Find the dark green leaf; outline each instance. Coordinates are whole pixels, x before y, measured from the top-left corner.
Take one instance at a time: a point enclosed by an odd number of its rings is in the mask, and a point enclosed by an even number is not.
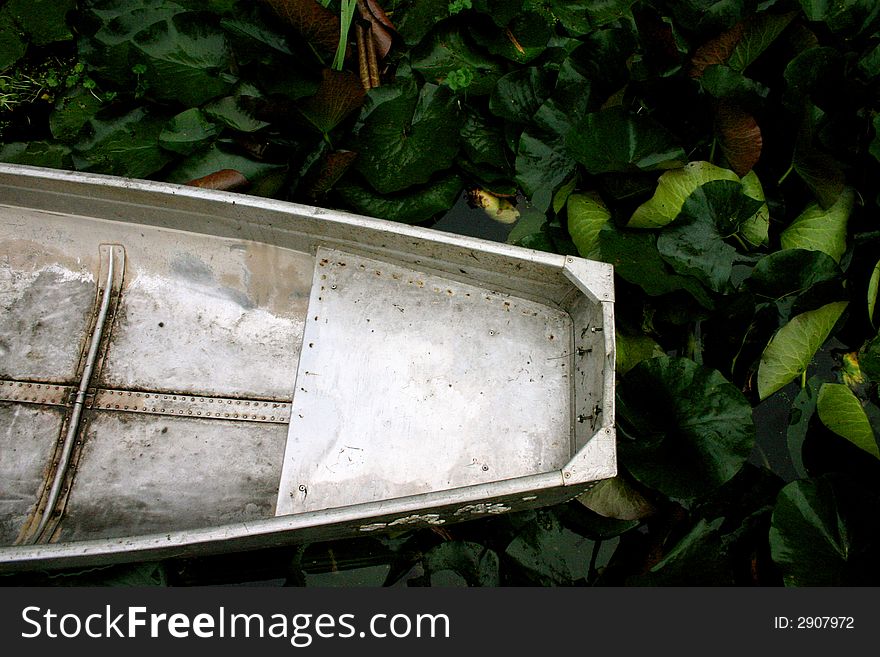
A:
[[[528,128],[521,135],[516,157],[516,179],[537,209],[546,210],[550,205],[554,191],[574,170],[576,163],[567,153],[561,139],[538,129]]]
[[[734,48],[727,62],[734,71],[743,71],[759,57],[779,36],[797,15],[796,11],[783,14],[766,13],[755,15],[747,24],[740,39]]]
[[[511,155],[506,148],[503,133],[497,123],[491,122],[481,115],[476,113],[470,113],[461,130],[462,148],[465,155],[475,164],[488,164],[500,169],[508,168]]]
[[[438,136],[458,133],[458,112],[454,95],[444,88],[428,83],[420,91],[410,79],[386,90],[380,103],[371,109],[352,149],[360,153],[356,167],[379,193],[388,193],[401,190],[413,184],[427,182],[433,173],[449,167],[459,149],[458,139]]]
[[[492,550],[474,542],[458,541],[448,541],[436,546],[426,553],[424,559],[425,570],[431,579],[432,585],[437,586],[436,577],[443,571],[451,571],[463,579],[468,586],[499,586],[499,562],[497,554]]]
[[[694,279],[677,275],[660,256],[657,250],[655,235],[641,231],[619,230],[607,225],[598,235],[599,251],[596,257],[603,261],[614,265],[616,273],[624,279],[639,286],[650,296],[658,296],[678,290],[687,290],[701,305],[712,308],[713,302],[699,283]]]
[[[195,106],[227,92],[231,87],[231,81],[220,75],[230,67],[230,54],[223,32],[200,19],[197,15],[175,15],[171,20],[159,22],[136,34],[134,41],[136,46],[146,57],[144,63],[147,68],[144,76],[149,86],[151,94],[160,100],[183,103],[188,106]]]
[[[138,108],[122,116],[105,118],[96,117],[89,120],[84,136],[74,146],[74,163],[78,169],[135,178],[146,178],[160,169],[171,160],[171,155],[159,147],[159,136],[168,118],[154,114],[142,108]]]
[[[396,26],[406,45],[413,46],[421,42],[431,29],[438,23],[449,16],[449,0],[419,0],[419,2],[413,2],[403,6],[401,12],[396,12],[395,19]]]
[[[642,483],[672,497],[693,498],[717,488],[735,476],[753,449],[755,433],[750,404],[739,390],[719,373],[687,359],[663,356],[640,363],[627,373],[618,387],[620,427],[624,437],[620,441],[621,453],[628,470]]]
[[[525,526],[523,531],[507,546],[506,555],[522,568],[537,585],[548,586],[569,586],[580,580],[586,580],[594,543],[561,525],[552,511],[540,511],[537,515],[536,521]]]
[[[841,275],[840,268],[832,258],[823,252],[800,249],[786,249],[765,256],[758,261],[747,281],[749,288],[759,295],[773,299],[780,299],[787,296],[799,294],[819,283],[836,279]]]
[[[846,36],[852,36],[860,34],[870,34],[876,30],[880,24],[880,6],[873,0],[800,0],[801,5],[808,20],[826,23],[833,32]]]
[[[17,164],[61,169],[70,167],[70,149],[62,145],[44,141],[42,142],[16,142],[5,144],[0,144],[0,161]]]
[[[874,268],[869,280],[867,295],[867,309],[869,321],[876,327],[878,323],[875,319],[876,308],[880,294],[880,261],[878,261]]]
[[[219,128],[208,120],[198,108],[192,108],[179,114],[170,120],[159,136],[159,142],[162,147],[174,152],[185,155],[190,154],[205,144],[219,133]]]
[[[745,18],[747,9],[751,8],[752,3],[747,0],[680,0],[671,4],[674,15],[683,26],[692,31],[703,33],[716,32],[730,28]]]
[[[76,0],[9,0],[1,11],[10,17],[19,31],[27,35],[28,41],[36,45],[41,46],[71,39],[73,36],[67,23],[67,14],[76,8]]]
[[[497,116],[514,123],[528,123],[549,94],[552,88],[546,72],[534,67],[529,67],[511,72],[499,79],[490,97],[489,107],[491,112]]]
[[[53,137],[61,141],[70,141],[75,139],[85,124],[96,114],[103,104],[101,100],[87,90],[79,86],[67,93],[59,99],[49,119],[49,124]]]
[[[572,156],[592,174],[670,169],[683,166],[686,160],[686,155],[673,135],[658,123],[649,118],[629,113],[616,107],[587,115],[566,137],[566,145]]]
[[[815,479],[795,481],[787,485],[780,493],[773,514],[769,537],[772,558],[781,572],[786,586],[862,586],[880,581],[880,564],[876,557],[880,546],[877,519],[880,515],[880,500],[874,490],[865,488],[842,475],[827,475]]]
[[[441,212],[446,211],[454,205],[461,191],[463,185],[461,179],[456,176],[447,176],[436,181],[409,189],[402,193],[379,194],[365,187],[353,184],[341,184],[337,186],[337,191],[344,201],[356,212],[369,216],[412,224],[424,222]]]
[[[531,62],[545,51],[553,34],[552,26],[547,15],[531,12],[520,12],[504,27],[500,27],[491,21],[475,21],[471,26],[470,33],[474,40],[490,52],[520,64]]]
[[[533,207],[526,207],[518,210],[519,217],[508,235],[507,242],[512,244],[523,245],[531,240],[534,236],[543,234],[547,222],[547,218],[544,212]]]
[[[786,92],[790,98],[797,98],[810,96],[821,99],[834,94],[843,77],[843,62],[840,54],[835,48],[827,47],[815,47],[806,50],[796,56],[785,68],[784,76],[786,83]]]
[[[813,376],[808,379],[805,386],[799,391],[793,402],[786,432],[786,441],[793,466],[797,475],[802,478],[807,478],[808,474],[803,461],[803,446],[810,424],[811,419],[815,411],[819,388],[823,384],[819,376]]]
[[[862,372],[874,382],[880,383],[880,335],[878,335],[864,345],[860,352],[859,359]]]
[[[0,73],[15,64],[25,53],[27,49],[27,44],[25,40],[21,35],[10,14],[4,8],[0,10]]]
[[[728,66],[720,65],[709,65],[700,78],[701,86],[712,96],[717,99],[731,101],[743,106],[751,108],[759,106],[762,100],[766,98],[769,92],[768,88]]]
[[[209,175],[222,170],[233,170],[239,172],[253,184],[273,172],[283,170],[283,167],[277,164],[256,161],[235,151],[231,144],[220,142],[214,142],[211,146],[201,149],[175,165],[167,174],[165,179],[169,182],[178,183],[183,183]]]
[[[503,68],[495,59],[488,56],[473,45],[461,30],[453,24],[434,32],[430,37],[413,49],[411,57],[411,66],[429,81],[438,84],[443,84],[452,72],[467,71],[472,79],[466,90],[469,95],[483,95],[489,93],[503,73]]]

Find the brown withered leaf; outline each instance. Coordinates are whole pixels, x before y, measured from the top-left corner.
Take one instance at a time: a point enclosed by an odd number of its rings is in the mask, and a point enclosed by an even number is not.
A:
[[[752,115],[735,106],[721,103],[718,107],[716,113],[716,128],[719,138],[719,144],[730,168],[739,176],[743,176],[749,172],[759,160],[762,151],[763,141],[760,128],[755,119]]]
[[[320,5],[316,0],[264,0],[275,12],[279,16],[311,43],[328,51],[334,51],[338,44],[340,32],[339,17],[333,12]]]
[[[307,188],[308,195],[314,198],[322,196],[329,192],[336,183],[350,167],[353,163],[357,156],[357,152],[346,150],[338,150],[327,154],[322,160],[314,177],[309,182]]]
[[[362,19],[369,22],[373,40],[376,48],[376,54],[380,60],[386,57],[391,48],[396,29],[379,4],[374,0],[358,0],[358,7]]]
[[[691,77],[697,78],[701,77],[706,68],[711,65],[726,63],[743,36],[745,29],[745,23],[738,24],[708,41],[697,49],[692,59],[689,73]]]
[[[223,169],[199,178],[188,181],[185,185],[208,189],[224,191],[240,191],[247,188],[250,184],[249,180],[242,174],[238,171],[233,169]]]
[[[365,97],[365,90],[358,75],[348,71],[335,71],[326,67],[322,72],[322,80],[316,93],[300,102],[299,109],[305,117],[323,133],[328,133],[347,117],[352,112],[361,106]]]

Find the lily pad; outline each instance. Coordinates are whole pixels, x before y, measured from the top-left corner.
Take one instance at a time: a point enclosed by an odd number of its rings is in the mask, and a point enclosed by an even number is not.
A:
[[[464,183],[457,175],[449,175],[423,185],[415,186],[403,192],[384,194],[379,194],[365,186],[351,183],[337,185],[336,190],[344,201],[356,212],[369,216],[411,224],[421,223],[430,219],[440,213],[448,210],[454,205],[460,194]]]
[[[656,191],[652,198],[637,208],[627,225],[631,228],[655,228],[665,226],[677,218],[685,202],[693,192],[706,183],[720,180],[739,181],[739,177],[734,172],[703,161],[695,161],[687,164],[686,166],[663,173],[659,178]]]
[[[159,142],[162,147],[180,154],[187,155],[193,152],[205,144],[219,133],[219,128],[205,117],[201,110],[197,108],[192,108],[173,117],[159,135]]]
[[[859,586],[880,580],[880,565],[876,558],[880,543],[876,520],[880,515],[880,501],[875,491],[850,480],[846,476],[834,474],[812,479],[795,481],[784,487],[778,497],[772,516],[769,538],[772,559],[781,572],[785,586]]]
[[[56,104],[49,119],[49,124],[53,137],[62,141],[70,141],[76,138],[83,127],[101,108],[103,104],[101,100],[80,85],[63,95]]]
[[[379,193],[385,194],[402,190],[414,184],[427,182],[434,173],[450,167],[459,149],[459,140],[445,135],[458,135],[458,110],[454,94],[444,87],[427,83],[420,90],[410,78],[387,90],[381,103],[371,109],[351,149],[359,153],[356,167]]]
[[[462,579],[464,584],[470,586],[499,586],[499,560],[497,554],[492,550],[478,543],[463,541],[447,541],[429,550],[425,555],[423,561],[426,572],[431,580],[432,585],[437,586],[437,581],[444,571],[450,571]]]
[[[650,118],[633,114],[619,108],[611,108],[587,115],[566,137],[566,145],[571,155],[592,174],[672,169],[680,167],[686,162],[686,155],[674,136],[664,127]]]
[[[171,155],[159,146],[159,136],[167,123],[167,117],[156,114],[140,107],[122,116],[102,118],[98,116],[88,121],[85,135],[74,146],[74,163],[77,169],[137,178],[146,178],[160,169],[171,160]]]
[[[569,196],[566,205],[568,230],[580,254],[584,257],[589,257],[597,245],[599,232],[611,217],[611,213],[597,193],[574,193]]]
[[[512,540],[505,550],[505,555],[521,568],[534,584],[542,586],[569,586],[576,582],[587,578],[594,542],[579,535],[562,525],[551,509],[537,512],[535,522],[527,524],[521,533]]]
[[[326,135],[362,105],[365,95],[364,87],[356,74],[346,71],[336,71],[325,67],[322,72],[322,81],[314,95],[304,99],[298,107],[305,117],[320,131]]]
[[[880,260],[874,268],[869,281],[867,296],[868,319],[876,327],[878,323],[875,318],[875,314],[878,297],[880,293]]]
[[[825,383],[820,389],[817,402],[817,410],[822,423],[832,431],[868,453],[880,459],[880,451],[869,420],[861,403],[849,387],[843,384]]]
[[[717,371],[702,366],[688,359],[662,356],[638,364],[624,376],[618,387],[618,404],[621,434],[620,449],[628,470],[640,482],[671,497],[690,499],[714,490],[732,478],[742,467],[752,450],[755,436],[751,405],[738,388]]]
[[[763,400],[786,385],[804,372],[818,350],[829,336],[838,320],[847,306],[849,302],[834,302],[814,310],[805,312],[796,316],[779,330],[770,341],[762,354],[757,375],[759,398]]]
[[[66,146],[50,142],[43,141],[41,142],[14,142],[0,145],[0,161],[10,163],[51,168],[70,168],[71,162],[71,150]]]
[[[838,263],[846,250],[847,223],[855,202],[855,195],[852,188],[847,188],[840,195],[835,203],[829,209],[824,209],[817,203],[812,203],[780,234],[780,242],[783,249],[792,249],[796,248],[821,251],[832,257]]]
[[[27,34],[27,41],[35,45],[42,46],[61,41],[72,39],[73,35],[67,22],[67,14],[76,8],[76,0],[9,0],[0,12],[8,16],[17,27],[16,32]]]
[[[748,286],[757,294],[770,299],[780,299],[805,292],[816,284],[836,279],[841,275],[841,270],[834,260],[824,252],[801,249],[786,249],[766,255],[757,262],[747,281]]]
[[[492,91],[497,80],[505,73],[499,61],[482,52],[472,43],[463,30],[451,24],[440,28],[427,39],[413,49],[411,57],[411,66],[429,81],[438,84],[443,84],[452,73],[464,70],[470,77],[471,81],[466,88],[467,93],[473,95],[485,95]]]
[[[516,123],[528,123],[553,89],[545,72],[535,67],[530,67],[511,72],[499,79],[492,92],[489,102],[489,108],[492,113],[501,118]]]

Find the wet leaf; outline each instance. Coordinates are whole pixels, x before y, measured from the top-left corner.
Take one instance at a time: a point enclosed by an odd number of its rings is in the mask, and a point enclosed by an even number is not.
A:
[[[685,154],[674,136],[658,123],[649,118],[629,113],[617,107],[587,115],[566,137],[566,145],[570,154],[592,174],[671,169],[682,166],[686,160]]]
[[[766,347],[761,357],[757,377],[759,398],[763,400],[786,385],[804,372],[818,350],[828,337],[848,304],[844,302],[834,302],[813,310],[799,314],[777,331]]]
[[[499,79],[490,96],[489,108],[492,113],[501,118],[516,123],[528,123],[537,111],[552,90],[548,76],[538,68],[531,67],[523,69],[519,69],[505,75]]]
[[[159,136],[166,125],[167,117],[148,112],[143,108],[138,108],[120,117],[101,118],[96,117],[89,120],[84,135],[74,146],[74,162],[77,169],[137,178],[145,178],[159,170],[171,160],[171,155],[159,146]]]
[[[802,249],[786,249],[763,256],[756,264],[747,281],[749,288],[759,295],[773,299],[781,299],[787,296],[800,294],[807,291],[813,286],[820,283],[833,280],[841,276],[841,270],[835,261],[828,255],[820,251],[813,251]]]
[[[335,13],[327,9],[314,0],[264,0],[275,12],[281,18],[302,35],[305,40],[321,47],[327,51],[334,51],[338,45],[340,32],[339,17]]]
[[[0,161],[15,164],[61,169],[70,167],[71,150],[67,147],[62,145],[44,141],[38,142],[14,142],[0,145]]]
[[[867,300],[868,318],[876,328],[879,322],[875,319],[876,307],[878,299],[880,295],[880,260],[874,268],[869,281],[867,296]]]
[[[767,12],[753,16],[747,23],[741,38],[735,45],[727,61],[728,65],[734,70],[743,71],[757,59],[782,33],[797,16],[797,12],[788,12],[784,14]]]
[[[308,120],[322,133],[329,133],[346,118],[363,104],[366,92],[358,76],[350,71],[335,71],[325,67],[322,71],[322,81],[314,95],[303,100],[299,105],[299,109]]]
[[[567,153],[562,139],[539,129],[527,128],[520,137],[515,161],[516,179],[537,209],[545,210],[549,207],[555,190],[574,171],[576,163]]]
[[[826,210],[816,203],[811,204],[780,234],[780,241],[783,249],[792,249],[796,248],[822,251],[838,262],[846,250],[847,224],[855,202],[855,195],[853,189],[849,188],[843,191],[833,205]]]
[[[457,176],[452,175],[397,193],[378,194],[369,188],[351,183],[338,185],[336,189],[342,199],[356,212],[369,216],[412,224],[420,223],[428,220],[440,213],[447,211],[454,205],[460,194],[463,186],[462,180]]]
[[[615,266],[615,272],[625,280],[640,286],[650,296],[658,296],[678,290],[686,290],[703,306],[712,307],[713,303],[707,293],[695,279],[677,275],[658,253],[655,235],[638,231],[618,230],[609,225],[601,230],[598,237],[599,253],[594,257]]]
[[[193,180],[187,181],[185,185],[208,189],[226,191],[239,191],[245,189],[249,186],[249,180],[239,172],[231,169],[224,169]]]
[[[453,24],[435,32],[411,52],[411,67],[422,74],[426,80],[442,85],[451,74],[457,71],[465,71],[470,74],[471,82],[466,88],[468,94],[479,95],[488,94],[493,89],[496,82],[504,73],[502,66],[494,59],[488,56],[473,45],[462,30]]]
[[[718,109],[716,117],[716,124],[720,139],[720,147],[731,169],[739,176],[743,176],[755,166],[760,158],[763,144],[761,131],[753,116],[732,105],[722,104]]]
[[[594,543],[561,525],[552,511],[540,511],[537,515],[536,521],[525,526],[522,532],[513,539],[505,550],[505,555],[526,572],[536,585],[547,586],[570,586],[576,581],[586,579]]]
[[[656,512],[655,508],[635,487],[622,477],[618,476],[598,482],[589,490],[576,498],[579,502],[592,511],[604,517],[622,520],[640,520],[651,516]]]
[[[823,424],[836,434],[844,438],[866,452],[880,459],[880,449],[868,418],[861,403],[847,385],[841,384],[825,383],[820,387],[817,403],[817,412]]]
[[[438,138],[438,135],[457,135],[459,128],[457,106],[454,95],[446,89],[432,84],[426,84],[420,91],[412,80],[406,80],[387,90],[381,102],[371,110],[351,149],[361,153],[355,166],[377,191],[384,194],[402,190],[414,184],[427,182],[431,175],[450,166],[459,149],[458,138]]]
[[[842,475],[826,475],[819,478],[792,482],[780,492],[773,512],[769,536],[772,559],[781,572],[786,586],[857,586],[880,581],[880,566],[876,558],[878,545],[877,519],[880,514],[880,502],[875,491],[848,479]]]
[[[447,541],[434,547],[425,554],[424,561],[424,567],[434,586],[437,575],[443,571],[451,571],[463,579],[468,586],[499,586],[499,562],[497,554],[492,550],[478,543],[463,541]]]
[[[566,205],[568,230],[580,254],[584,257],[588,257],[597,246],[599,233],[602,228],[611,218],[611,213],[597,193],[574,193],[569,196]]]
[[[617,331],[616,338],[616,359],[615,364],[617,373],[622,376],[642,361],[664,355],[664,351],[656,341],[647,335],[642,334],[636,335],[628,335]]]
[[[755,431],[749,402],[738,389],[718,372],[687,359],[662,356],[638,364],[624,376],[618,387],[621,438],[619,442],[622,456],[631,474],[640,482],[671,497],[689,499],[714,490],[729,480],[739,471],[751,452],[754,443]]]
[[[751,171],[740,179],[746,196],[762,203],[756,213],[744,221],[740,228],[740,233],[744,239],[754,246],[766,245],[769,241],[770,212],[760,180],[754,171]]]
[[[219,133],[219,128],[207,119],[203,113],[197,108],[192,108],[179,114],[171,119],[161,132],[159,136],[159,142],[162,147],[180,154],[187,155],[193,152],[208,142]]]
[[[679,214],[685,202],[692,193],[707,183],[720,180],[739,181],[738,176],[732,171],[718,167],[708,162],[697,161],[689,163],[683,167],[666,172],[660,176],[654,196],[648,201],[642,204],[633,214],[628,224],[630,228],[655,228],[664,226],[673,221]]]

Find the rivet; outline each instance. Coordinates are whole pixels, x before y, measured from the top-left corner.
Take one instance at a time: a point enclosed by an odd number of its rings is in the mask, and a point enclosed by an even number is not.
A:
[[[564,472],[564,478],[568,479],[569,478],[571,477],[571,473],[569,472]]]

